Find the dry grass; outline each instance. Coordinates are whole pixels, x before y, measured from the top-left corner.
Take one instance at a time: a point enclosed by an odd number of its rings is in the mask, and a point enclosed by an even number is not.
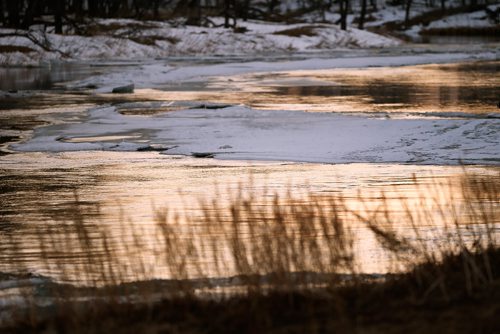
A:
[[[465,174],[458,182],[444,185],[433,183],[420,189],[421,196],[416,199],[402,196],[396,205],[381,195],[375,206],[360,194],[354,210],[343,195],[295,197],[237,192],[228,207],[216,200],[201,204],[203,215],[179,216],[165,209],[157,209],[154,226],[129,223],[111,231],[101,224],[89,222],[97,213],[76,198],[71,220],[51,226],[39,233],[38,244],[46,271],[64,281],[86,284],[85,289],[55,283],[44,286],[44,294],[52,300],[47,307],[35,306],[17,309],[12,323],[3,327],[8,332],[21,332],[54,330],[58,332],[131,332],[145,331],[153,333],[204,332],[224,333],[229,332],[389,332],[493,332],[498,329],[500,262],[497,231],[500,215],[498,204],[500,189],[499,177],[474,176]],[[380,278],[363,275],[359,271],[362,255],[357,250],[361,228],[377,240],[383,253],[393,259],[393,264],[402,271]],[[13,246],[1,254],[4,259],[14,259],[23,252],[13,240],[6,240]],[[168,280],[151,280],[159,270]],[[23,269],[20,261],[13,266]],[[37,301],[28,293],[27,300]]]
[[[81,32],[82,35],[89,36],[98,36],[103,35],[129,39],[137,43],[150,46],[155,46],[157,41],[166,41],[172,44],[177,44],[180,40],[179,38],[172,36],[144,36],[139,33],[151,29],[158,28],[158,26],[153,23],[144,22],[124,23],[99,24],[95,22],[85,27],[85,30]]]
[[[129,39],[137,43],[145,45],[152,46],[156,45],[157,40],[158,41],[166,41],[174,45],[181,41],[179,40],[181,39],[171,36],[130,36]]]
[[[95,22],[88,25],[83,33],[84,35],[88,36],[111,35],[119,30],[133,31],[137,31],[156,28],[157,26],[153,24],[145,22],[123,23],[116,22],[108,24],[100,24]]]
[[[13,53],[15,52],[26,53],[34,52],[37,51],[29,47],[13,45],[0,45],[0,53]]]
[[[317,36],[317,32],[314,30],[321,27],[319,26],[301,26],[303,27],[292,28],[279,31],[273,33],[273,34],[278,35],[283,35],[291,37],[297,37],[306,36],[310,37]]]

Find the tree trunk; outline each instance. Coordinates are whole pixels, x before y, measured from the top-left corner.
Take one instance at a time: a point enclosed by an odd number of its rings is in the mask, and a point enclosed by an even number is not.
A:
[[[20,23],[19,8],[20,7],[18,2],[17,1],[7,0],[8,23],[8,26],[14,28],[18,28]]]
[[[23,21],[22,26],[24,29],[28,29],[33,23],[34,16],[37,8],[38,6],[38,0],[31,0],[33,1],[28,1],[28,4],[25,13]]]
[[[54,13],[55,29],[55,33],[57,34],[61,34],[63,33],[62,28],[62,18],[64,14],[64,0],[55,0],[55,9]]]
[[[410,16],[410,11],[412,3],[412,0],[406,0],[405,17],[405,27],[408,28]]]
[[[230,1],[232,0],[224,0],[224,26],[225,28],[229,28],[230,27],[229,23],[230,15],[229,10],[230,12]]]
[[[120,17],[120,10],[122,9],[122,5],[123,1],[121,0],[113,0],[115,1],[111,1],[108,5],[108,16],[119,17]]]
[[[83,0],[73,0],[72,5],[72,9],[76,16],[76,17],[81,18],[83,11]]]
[[[243,10],[242,15],[243,21],[247,21],[249,12],[250,4],[250,0],[244,0],[243,5]]]
[[[275,0],[270,0],[268,4],[269,15],[272,16],[274,13],[277,3],[277,1]]]
[[[98,0],[88,0],[88,12],[90,17],[94,17],[98,16]]]
[[[105,0],[99,0],[98,3],[98,16],[102,17],[106,17],[106,4]]]
[[[138,18],[139,18],[141,13],[140,8],[140,6],[137,0],[134,0],[132,3],[132,4],[134,8],[134,13],[135,11],[134,16]]]
[[[340,13],[341,17],[340,22],[342,31],[347,29],[347,23],[348,5],[349,4],[348,0],[340,0]]]
[[[326,10],[327,4],[322,1],[324,0],[320,0],[318,3],[318,6],[320,9],[322,20],[322,22],[326,22]]]
[[[360,29],[364,29],[364,24],[366,12],[367,0],[361,0],[361,10],[359,22],[358,28]]]
[[[441,0],[441,10],[444,11],[446,9],[445,4],[445,0]]]
[[[4,27],[5,25],[5,19],[4,10],[5,6],[4,8],[3,0],[0,0],[0,22]]]
[[[159,19],[159,12],[160,0],[155,0],[153,3],[153,14],[155,19]],[[126,4],[126,1],[125,2]]]
[[[201,2],[200,0],[196,0],[196,13],[198,24],[201,25],[202,19],[202,13]]]
[[[0,25],[1,23],[4,27],[5,25],[4,8],[4,1],[2,0],[0,0]]]

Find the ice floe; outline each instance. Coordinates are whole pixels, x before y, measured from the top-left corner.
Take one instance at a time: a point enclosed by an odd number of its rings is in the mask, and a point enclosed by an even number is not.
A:
[[[116,107],[106,107],[90,110],[87,117],[81,122],[69,124],[57,124],[36,129],[33,138],[24,143],[14,144],[11,148],[21,151],[65,151],[90,150],[135,151],[149,145],[165,148],[163,154],[198,155],[203,154],[220,159],[291,161],[330,163],[372,162],[382,163],[443,164],[475,163],[484,164],[497,164],[500,153],[500,120],[495,118],[485,119],[464,118],[442,119],[380,119],[341,115],[333,113],[313,113],[281,110],[275,111],[250,109],[244,106],[235,106],[219,109],[199,108],[168,112],[149,116],[129,116],[121,114]]]

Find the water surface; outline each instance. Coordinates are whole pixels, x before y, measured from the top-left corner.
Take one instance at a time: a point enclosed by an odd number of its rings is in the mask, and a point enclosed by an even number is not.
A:
[[[144,96],[159,99],[202,99],[230,103],[242,103],[256,108],[334,112],[354,112],[365,113],[382,112],[411,114],[412,113],[457,112],[484,114],[498,112],[498,88],[500,84],[500,78],[497,74],[500,67],[499,61],[451,64],[410,66],[387,68],[339,69],[265,73],[215,78],[201,84],[190,82],[171,85],[164,88],[164,92],[150,91],[138,92]]]
[[[421,203],[423,187],[439,183],[446,186],[432,194],[443,201],[455,197],[457,204],[463,204],[455,183],[463,177],[463,167],[384,164],[350,164],[344,165],[233,161],[162,155],[156,152],[44,152],[26,153],[12,152],[8,147],[9,143],[29,139],[34,128],[42,125],[80,122],[88,109],[108,103],[163,101],[197,101],[248,105],[255,108],[350,113],[379,118],[478,117],[487,119],[498,116],[497,104],[500,79],[497,74],[500,61],[456,64],[270,73],[211,78],[200,82],[183,82],[165,85],[162,90],[139,90],[133,95],[97,95],[84,91],[52,91],[4,94],[0,98],[0,134],[3,153],[0,157],[0,271],[23,270],[47,275],[76,282],[85,275],[81,266],[88,255],[78,249],[77,241],[66,237],[75,231],[75,222],[83,224],[93,232],[88,236],[97,257],[103,255],[103,230],[113,238],[109,246],[121,251],[129,246],[134,251],[114,260],[106,259],[107,263],[122,270],[126,279],[169,277],[170,273],[160,260],[156,224],[158,210],[168,207],[173,211],[198,217],[202,213],[198,203],[215,199],[226,206],[239,190],[269,198],[273,194],[304,196],[310,193],[320,195],[342,194],[352,209],[374,213],[385,199],[394,214],[404,213],[400,200],[402,196],[416,207]],[[360,265],[363,272],[386,272],[392,263],[358,221],[351,220],[359,242]],[[57,79],[44,79],[43,71],[39,73],[39,84],[24,86],[21,72],[2,71],[13,80],[2,89],[50,88]],[[137,108],[124,108],[128,117],[170,112],[169,108],[150,108],[139,104]],[[498,178],[499,166],[472,166],[471,172],[481,177]],[[145,238],[139,248],[133,238],[123,236],[133,225]],[[429,242],[439,244],[446,240],[431,236],[436,227],[421,223],[421,231],[430,233]],[[124,139],[114,133],[105,138],[92,138],[99,141]],[[65,77],[62,73],[60,80],[73,79],[85,74],[78,72]],[[365,201],[358,201],[360,193]],[[436,214],[437,224],[442,219]],[[418,183],[412,182],[416,174]]]
[[[227,208],[241,191],[245,194],[255,194],[255,203],[268,203],[276,193],[285,198],[288,194],[307,200],[309,194],[325,196],[342,194],[348,208],[370,216],[383,205],[389,207],[392,214],[405,216],[402,199],[412,208],[421,207],[423,198],[437,200],[446,211],[452,198],[455,206],[465,205],[457,183],[463,176],[463,167],[423,166],[380,164],[351,164],[345,165],[268,163],[208,160],[184,157],[169,157],[153,152],[69,152],[56,154],[38,153],[22,153],[9,155],[2,158],[0,226],[3,253],[2,268],[5,272],[25,267],[34,272],[77,282],[84,277],[75,264],[85,260],[87,253],[78,249],[78,238],[69,243],[80,221],[88,230],[94,256],[102,256],[102,232],[107,235],[108,248],[128,254],[123,259],[105,259],[106,264],[118,268],[126,263],[125,279],[164,278],[172,277],[167,265],[161,261],[164,248],[157,225],[157,213],[168,208],[172,217],[177,213],[186,228],[196,228],[201,222],[196,219],[204,214],[200,204],[216,200],[220,208]],[[361,272],[382,273],[392,268],[391,258],[382,252],[374,237],[358,218],[346,221],[354,231]],[[433,221],[423,220],[419,226],[421,235],[429,234],[429,243],[444,242],[437,232],[444,228],[446,219],[437,215]],[[468,171],[482,177],[499,178],[499,169],[495,167],[474,167]],[[403,219],[394,225],[403,230],[412,228]],[[138,234],[142,246],[138,250],[134,233]],[[208,253],[205,260],[209,265],[214,260]],[[17,250],[22,250],[14,257],[8,256]],[[225,274],[229,276],[238,273],[228,270]],[[500,216],[495,218],[500,224]],[[222,234],[219,241],[225,240]]]

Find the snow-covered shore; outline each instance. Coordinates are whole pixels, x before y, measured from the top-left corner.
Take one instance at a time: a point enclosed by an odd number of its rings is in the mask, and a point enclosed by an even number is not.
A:
[[[394,46],[400,44],[398,40],[353,28],[343,31],[335,24],[315,24],[307,23],[290,25],[257,21],[242,22],[237,25],[246,32],[238,33],[232,29],[189,26],[174,26],[166,22],[156,21],[140,21],[124,19],[103,19],[96,22],[103,33],[94,36],[60,35],[42,31],[42,27],[35,26],[29,31],[20,31],[0,29],[0,34],[13,34],[0,38],[0,66],[35,66],[55,60],[144,60],[180,55],[249,55],[320,51],[344,48],[362,48]],[[213,18],[214,22],[219,23],[220,19]]]
[[[216,27],[206,27],[182,25],[177,22],[155,21],[143,21],[128,19],[96,19],[86,24],[87,33],[77,36],[71,27],[65,27],[66,35],[53,34],[53,27],[33,26],[28,30],[0,29],[0,66],[39,66],[55,61],[149,60],[174,56],[217,55],[225,56],[234,55],[290,54],[300,52],[314,53],[340,49],[375,48],[393,47],[403,43],[398,39],[356,29],[355,15],[349,15],[349,26],[347,30],[341,30],[335,22],[339,19],[339,13],[327,12],[322,20],[313,14],[302,17],[304,23],[290,24],[259,21],[238,21],[237,29],[221,27],[223,20],[219,17],[211,17],[207,19]],[[499,25],[487,17],[485,10],[479,10],[474,12],[451,15],[427,24],[416,24],[398,33],[417,39],[423,30],[437,28],[494,28]],[[370,14],[370,19],[366,23],[366,27],[376,28],[388,22],[402,22],[405,14],[403,7],[382,4],[380,9]],[[412,16],[423,14],[430,8],[417,5],[412,11]],[[496,4],[488,6],[489,11],[497,11],[500,5]],[[323,20],[331,23],[317,23]]]

